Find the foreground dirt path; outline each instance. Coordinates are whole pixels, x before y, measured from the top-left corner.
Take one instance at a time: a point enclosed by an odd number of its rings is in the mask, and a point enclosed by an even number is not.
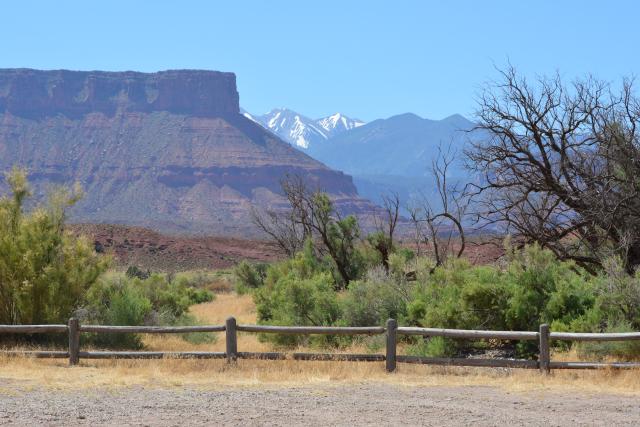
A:
[[[636,425],[640,423],[640,407],[637,396],[590,395],[570,393],[540,392],[515,393],[491,387],[464,386],[446,387],[407,387],[379,383],[343,386],[320,386],[293,388],[226,388],[218,390],[204,390],[192,387],[168,389],[125,388],[84,390],[80,392],[65,390],[17,390],[16,384],[0,383],[0,425],[155,425],[163,426],[184,425],[349,425],[520,425]]]

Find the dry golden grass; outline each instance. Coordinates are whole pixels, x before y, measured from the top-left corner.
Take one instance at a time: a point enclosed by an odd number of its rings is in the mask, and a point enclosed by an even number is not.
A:
[[[23,389],[42,386],[60,389],[77,389],[101,387],[114,388],[125,386],[160,387],[194,387],[212,389],[223,387],[265,387],[320,385],[332,386],[343,384],[382,382],[402,386],[494,386],[520,392],[577,391],[589,393],[604,392],[640,395],[640,371],[555,371],[551,376],[543,376],[536,371],[509,369],[439,367],[399,364],[396,373],[386,374],[383,362],[360,362],[276,361],[241,360],[231,366],[223,360],[117,360],[113,361],[83,360],[79,367],[69,368],[65,360],[46,360],[17,357],[0,357],[0,381],[7,380]],[[193,307],[191,312],[203,322],[209,324],[223,324],[226,318],[232,315],[241,323],[254,323],[256,319],[255,307],[249,295],[219,294],[215,301]],[[216,343],[193,345],[174,335],[146,335],[143,340],[149,350],[179,351],[183,350],[224,351],[224,335],[220,335]],[[259,341],[256,334],[239,334],[238,347],[240,351],[269,351],[272,347]],[[554,360],[577,360],[575,354],[554,354]],[[354,345],[345,352],[364,352],[363,346]],[[8,393],[9,389],[0,387],[0,393]]]
[[[252,324],[256,322],[256,310],[251,295],[239,295],[232,293],[217,294],[215,301],[194,306],[189,310],[201,323],[213,325],[223,325],[228,317],[234,316],[238,323],[247,323]],[[215,343],[205,344],[193,344],[183,340],[179,335],[148,335],[143,338],[146,349],[153,351],[184,351],[188,350],[199,351],[225,351],[224,334],[219,334]],[[257,334],[250,334],[238,333],[238,347],[240,351],[270,351],[270,345],[259,342]]]
[[[231,366],[222,360],[150,360],[82,361],[79,367],[69,368],[64,360],[43,360],[24,358],[0,358],[0,378],[24,389],[43,387],[58,389],[75,389],[112,388],[139,386],[149,388],[192,387],[206,389],[217,389],[223,387],[254,387],[331,386],[349,384],[386,383],[399,386],[420,387],[449,386],[492,386],[516,392],[557,392],[606,393],[640,395],[640,371],[557,371],[549,376],[543,376],[536,371],[474,368],[432,367],[400,364],[396,373],[388,374],[384,371],[384,363],[376,362],[369,363],[298,361],[263,361],[241,360]]]

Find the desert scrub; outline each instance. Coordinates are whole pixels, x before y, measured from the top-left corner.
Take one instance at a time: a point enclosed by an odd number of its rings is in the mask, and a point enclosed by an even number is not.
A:
[[[341,301],[342,313],[342,319],[345,324],[352,326],[363,326],[384,325],[387,319],[392,318],[402,320],[406,318],[407,310],[407,303],[410,297],[411,285],[402,279],[394,278],[381,266],[369,270],[364,279],[351,282]]]
[[[76,312],[81,321],[88,323],[114,325],[187,325],[195,323],[195,319],[188,314],[188,309],[192,305],[213,300],[214,295],[208,291],[187,286],[184,281],[168,280],[167,275],[153,274],[143,280],[116,272],[106,273],[89,289],[84,306]],[[140,348],[143,344],[138,334],[95,334],[88,337],[88,341],[98,346]]]
[[[244,260],[242,260],[233,270],[236,286],[236,290],[240,295],[263,286],[266,276],[268,265],[263,263],[252,264]]]
[[[541,323],[550,323],[553,331],[596,332],[623,329],[640,331],[640,275],[630,276],[625,273],[621,263],[611,259],[605,270],[593,277],[572,262],[558,260],[551,252],[534,245],[518,250],[510,250],[505,264],[476,266],[463,259],[451,259],[437,268],[429,259],[414,256],[408,251],[391,254],[387,271],[382,265],[371,267],[361,278],[351,281],[345,290],[335,286],[335,276],[330,267],[308,246],[290,259],[268,266],[262,285],[253,291],[258,313],[258,321],[265,324],[366,326],[383,325],[387,318],[396,318],[401,325],[465,329],[537,331]],[[422,354],[447,355],[503,346],[514,347],[518,357],[534,357],[537,351],[536,342],[502,342],[432,339],[425,342],[413,342],[415,352]],[[631,345],[608,346],[612,353],[622,356],[636,354],[636,347]],[[297,345],[308,339],[297,337],[278,337],[273,340],[279,344]],[[568,349],[569,343],[553,342],[560,349]],[[581,352],[596,351],[596,346],[583,346]],[[332,344],[343,342],[334,339],[325,342]],[[408,272],[412,272],[413,280],[407,280]]]

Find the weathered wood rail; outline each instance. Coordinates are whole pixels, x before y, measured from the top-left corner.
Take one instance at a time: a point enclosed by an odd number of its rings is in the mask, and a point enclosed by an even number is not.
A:
[[[289,358],[295,360],[385,362],[386,371],[393,372],[399,363],[479,367],[495,367],[537,369],[546,374],[553,369],[619,369],[640,368],[640,363],[630,362],[572,362],[552,361],[550,357],[550,340],[581,341],[617,341],[640,340],[640,332],[622,333],[584,333],[550,332],[549,325],[541,325],[538,332],[526,331],[498,331],[403,327],[398,327],[396,320],[390,318],[384,327],[345,327],[238,325],[235,318],[231,317],[222,325],[160,327],[156,326],[129,326],[81,325],[77,319],[71,318],[67,325],[0,325],[0,334],[24,334],[67,333],[69,338],[68,351],[4,351],[0,353],[6,355],[23,355],[38,358],[68,358],[70,365],[77,365],[81,359],[161,359],[165,358],[188,359],[226,359],[229,363],[239,359],[284,360]],[[250,333],[300,334],[307,335],[386,335],[386,354],[371,354],[256,352],[238,352],[237,332]],[[457,339],[486,340],[530,340],[539,342],[538,360],[512,359],[491,359],[445,358],[397,355],[398,337],[402,335],[416,335],[426,337],[445,337]],[[80,351],[80,334],[85,333],[135,333],[166,334],[195,332],[225,332],[225,352],[202,352],[196,351],[174,352],[152,351]]]

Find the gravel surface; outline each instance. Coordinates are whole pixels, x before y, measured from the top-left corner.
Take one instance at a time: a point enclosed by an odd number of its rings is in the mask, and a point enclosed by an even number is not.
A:
[[[155,389],[134,388],[90,389],[79,391],[37,389],[26,391],[0,380],[0,425],[158,425],[162,426],[193,425],[276,425],[280,426],[301,425],[490,425],[640,425],[640,407],[638,398],[634,396],[562,394],[547,392],[514,393],[491,387],[405,387],[386,384],[369,384],[342,386],[316,386],[293,388],[226,388],[219,390],[203,390],[195,388]]]

